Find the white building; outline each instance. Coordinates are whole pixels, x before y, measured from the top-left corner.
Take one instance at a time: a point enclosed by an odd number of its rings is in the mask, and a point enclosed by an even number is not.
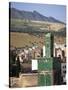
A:
[[[64,44],[58,44],[54,43],[54,56],[58,57],[60,55],[62,60],[63,56],[63,52],[65,57],[66,55],[66,48]]]

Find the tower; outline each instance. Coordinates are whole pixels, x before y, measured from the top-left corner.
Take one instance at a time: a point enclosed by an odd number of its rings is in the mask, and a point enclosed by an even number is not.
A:
[[[49,33],[45,35],[45,49],[46,47],[45,51],[45,55],[47,56],[39,58],[38,61],[38,85],[41,86],[48,86],[53,85],[53,37],[51,33]]]

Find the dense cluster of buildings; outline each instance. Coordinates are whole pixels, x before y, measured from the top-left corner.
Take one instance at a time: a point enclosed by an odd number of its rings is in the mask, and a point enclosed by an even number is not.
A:
[[[17,56],[21,57],[20,58],[20,61],[23,62],[24,60],[28,61],[32,59],[38,59],[36,58],[46,56],[45,53],[45,49],[46,49],[44,45],[42,48],[41,48],[37,46],[30,47],[26,46],[28,47],[16,48],[12,47],[11,46],[10,51],[15,51]],[[58,46],[55,42],[54,47],[54,57],[59,57],[59,54],[61,58],[61,62],[66,62],[66,47],[63,43],[62,45],[58,44]]]

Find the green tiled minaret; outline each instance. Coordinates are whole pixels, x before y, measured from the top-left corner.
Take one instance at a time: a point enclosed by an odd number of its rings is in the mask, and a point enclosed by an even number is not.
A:
[[[45,35],[45,55],[47,56],[39,58],[38,61],[38,85],[41,86],[48,86],[53,85],[53,37],[51,33],[49,33]]]

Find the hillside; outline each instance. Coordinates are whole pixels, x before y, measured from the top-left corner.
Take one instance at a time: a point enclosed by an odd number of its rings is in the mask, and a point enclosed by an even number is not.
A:
[[[44,44],[44,39],[45,41],[44,34],[40,36],[39,35],[35,35],[27,33],[11,32],[10,35],[11,36],[10,39],[10,45],[18,48],[21,47],[29,46],[30,47],[34,45],[39,45],[37,46],[42,47]],[[59,36],[55,36],[54,38],[54,42],[61,44],[65,43],[65,37],[61,36],[63,37]],[[59,39],[58,40],[58,38],[59,38]]]
[[[23,32],[34,32],[32,33],[37,32],[46,32],[51,31],[49,32],[54,31],[59,31],[59,30],[63,31],[63,28],[65,31],[64,27],[65,29],[66,25],[61,23],[54,23],[41,21],[31,21],[27,20],[15,19],[10,19],[10,31],[14,31]]]
[[[28,33],[21,33],[15,32],[11,32],[10,34],[11,38],[10,36],[10,42],[11,46],[20,47],[25,47],[26,45],[31,46],[33,46],[33,44],[37,45],[42,46],[42,43],[44,39],[43,40],[43,36],[42,39],[40,36],[40,38],[33,35],[29,35]]]

